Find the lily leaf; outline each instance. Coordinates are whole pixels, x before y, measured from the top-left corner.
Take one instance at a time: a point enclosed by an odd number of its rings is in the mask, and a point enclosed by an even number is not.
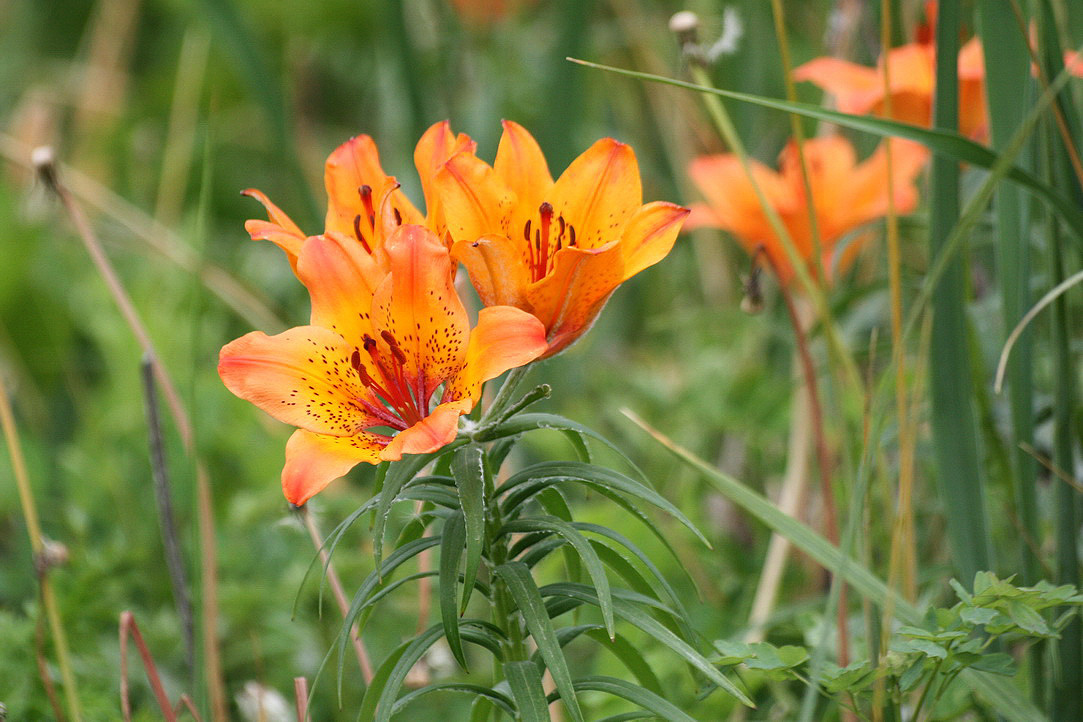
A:
[[[469,444],[455,452],[452,462],[452,470],[458,489],[458,495],[465,523],[466,547],[466,560],[463,595],[460,604],[460,614],[466,610],[480,563],[484,544],[486,510],[485,505],[486,468],[482,449],[477,445]]]
[[[519,719],[523,722],[547,722],[551,719],[548,709],[548,704],[542,682],[542,675],[537,665],[529,661],[507,662],[504,666],[504,672],[513,695],[519,712]]]

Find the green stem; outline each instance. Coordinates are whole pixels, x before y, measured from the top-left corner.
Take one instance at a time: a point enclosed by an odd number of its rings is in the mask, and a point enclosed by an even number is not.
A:
[[[489,422],[498,420],[512,402],[515,393],[530,370],[530,365],[513,369],[509,372],[481,421],[482,427]]]

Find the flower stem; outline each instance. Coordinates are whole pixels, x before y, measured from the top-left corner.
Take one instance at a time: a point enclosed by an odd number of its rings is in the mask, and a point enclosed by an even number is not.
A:
[[[508,373],[483,418],[481,424],[499,419],[504,410],[508,408],[511,403],[515,393],[529,371],[530,365],[514,368]]]
[[[18,440],[14,416],[5,386],[0,382],[0,419],[5,437],[34,557],[34,564],[37,569],[42,601],[48,621],[64,686],[65,697],[70,718],[75,722],[82,720],[82,712],[74,675],[71,667],[68,644],[56,601],[48,576],[48,566],[44,558],[45,545],[21,447]]]

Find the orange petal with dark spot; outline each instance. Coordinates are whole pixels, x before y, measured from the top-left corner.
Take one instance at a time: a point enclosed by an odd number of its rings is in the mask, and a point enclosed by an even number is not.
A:
[[[373,328],[379,332],[390,332],[406,356],[407,374],[412,380],[423,376],[426,388],[430,391],[455,374],[463,364],[469,331],[469,318],[454,286],[454,268],[447,249],[431,231],[421,226],[411,225],[400,227],[389,240],[387,247],[392,272],[375,292],[372,309]],[[381,347],[387,349],[386,342],[381,341]]]
[[[275,336],[252,332],[226,345],[220,352],[218,371],[227,388],[237,396],[254,404],[278,420],[317,433],[338,436],[352,435],[367,427],[381,423],[361,409],[356,400],[371,397],[357,378],[349,361],[354,349],[338,333],[316,326],[294,327]]]
[[[493,306],[480,310],[477,324],[471,332],[464,367],[449,386],[448,394],[453,398],[469,398],[473,404],[479,400],[483,383],[498,376],[508,370],[522,366],[541,356],[547,349],[546,330],[543,324],[530,313],[508,306]]]

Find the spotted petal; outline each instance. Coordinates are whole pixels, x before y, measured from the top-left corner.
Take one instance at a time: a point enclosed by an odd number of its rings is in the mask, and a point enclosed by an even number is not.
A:
[[[235,395],[254,404],[278,420],[315,433],[347,437],[382,422],[364,411],[359,402],[371,395],[359,383],[350,362],[354,349],[338,333],[316,326],[303,326],[293,328],[275,336],[252,332],[228,344],[221,350],[218,371],[225,384]]]
[[[479,312],[478,323],[471,332],[465,362],[458,375],[449,385],[448,394],[453,398],[469,398],[473,404],[479,400],[483,383],[511,369],[522,366],[541,356],[547,349],[545,326],[534,316],[519,309],[508,306],[485,307]]]
[[[406,359],[407,376],[413,379],[423,379],[424,388],[430,392],[458,371],[465,357],[469,326],[469,318],[454,286],[454,269],[447,249],[432,232],[421,226],[410,225],[399,228],[387,243],[392,273],[375,292],[372,307],[373,328],[381,334],[386,331],[397,341]],[[387,348],[386,342],[378,338],[383,348]]]
[[[559,352],[586,331],[593,322],[613,291],[624,279],[623,265],[619,243],[615,241],[602,247],[593,249],[565,248],[557,253],[552,272],[529,288],[527,298],[533,312],[548,330],[549,348],[543,357],[549,357]]]

